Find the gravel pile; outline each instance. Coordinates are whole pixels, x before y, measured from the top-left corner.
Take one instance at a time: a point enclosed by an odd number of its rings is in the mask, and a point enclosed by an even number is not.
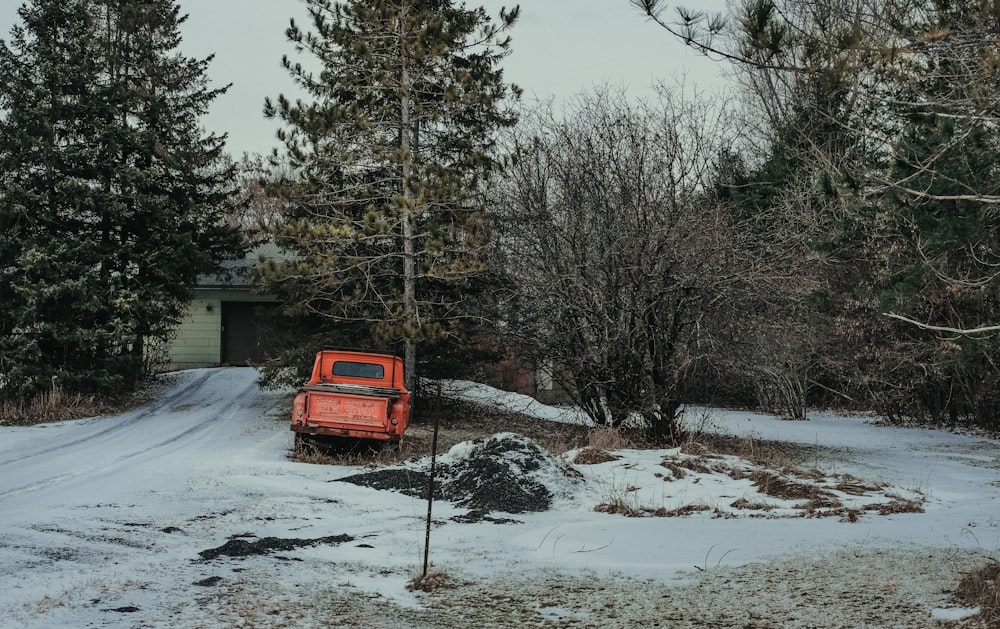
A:
[[[436,497],[470,509],[479,516],[493,512],[517,513],[545,511],[551,507],[554,491],[562,491],[582,481],[582,475],[568,463],[550,454],[529,439],[510,433],[502,433],[486,438],[457,444],[438,460],[435,477]],[[382,469],[338,479],[342,481],[383,490],[394,490],[412,496],[426,499],[430,458],[421,460],[418,469],[397,467]]]

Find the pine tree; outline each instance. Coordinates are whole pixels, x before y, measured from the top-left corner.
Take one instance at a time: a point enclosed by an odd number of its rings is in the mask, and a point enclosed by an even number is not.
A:
[[[894,123],[899,130],[886,180],[891,184],[879,205],[882,273],[879,284],[882,310],[900,314],[926,325],[969,330],[991,325],[1000,319],[1000,290],[996,270],[1000,262],[1000,228],[996,220],[996,203],[1000,198],[1000,142],[997,138],[997,108],[1000,103],[1000,52],[995,39],[1000,10],[994,5],[971,2],[938,3],[925,21],[912,23],[910,37],[920,43],[905,64],[900,64]],[[996,428],[999,405],[994,401],[1000,388],[1000,342],[995,336],[948,334],[943,338],[911,324],[896,325],[896,346],[909,348],[911,369],[906,372],[916,393],[910,403],[937,420],[971,419],[981,426]]]
[[[198,275],[217,268],[219,258],[238,251],[238,237],[222,220],[231,175],[219,165],[225,138],[204,133],[197,121],[220,91],[208,88],[205,73],[209,60],[190,60],[178,54],[180,13],[173,0],[36,0],[19,9],[22,25],[14,27],[10,45],[0,45],[0,247],[3,263],[0,286],[4,314],[0,316],[0,364],[4,397],[29,395],[57,381],[71,390],[113,391],[133,386],[142,372],[146,339],[166,339],[179,319]]]
[[[316,73],[286,58],[283,64],[313,101],[292,103],[283,96],[265,104],[265,115],[282,120],[288,128],[278,133],[291,166],[302,177],[284,190],[291,202],[286,219],[276,231],[277,242],[298,255],[294,260],[260,269],[267,288],[285,295],[292,313],[318,315],[332,322],[365,324],[379,344],[403,347],[408,386],[415,382],[416,344],[442,338],[467,311],[467,288],[483,270],[481,254],[490,237],[478,195],[484,177],[493,167],[494,130],[514,123],[503,102],[515,90],[504,83],[499,63],[509,48],[504,32],[514,23],[518,11],[503,12],[497,25],[480,9],[467,9],[448,0],[352,0],[341,3],[307,0],[314,32],[305,32],[292,23],[286,34],[298,49],[313,52],[322,68]]]

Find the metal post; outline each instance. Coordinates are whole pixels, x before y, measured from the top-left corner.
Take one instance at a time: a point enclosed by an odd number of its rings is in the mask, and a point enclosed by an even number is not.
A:
[[[440,413],[435,413],[434,425],[432,441],[432,457],[429,475],[428,486],[427,512],[423,566],[423,577],[427,578],[429,563],[429,549],[432,520],[432,510],[434,494],[434,483],[436,468],[436,456],[439,428]]]

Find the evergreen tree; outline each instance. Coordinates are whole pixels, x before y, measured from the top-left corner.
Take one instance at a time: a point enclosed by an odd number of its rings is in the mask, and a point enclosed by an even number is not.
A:
[[[285,221],[275,229],[276,242],[297,255],[291,260],[262,267],[259,273],[268,290],[284,295],[291,315],[318,316],[341,328],[362,325],[381,346],[403,346],[408,386],[415,384],[416,345],[446,338],[456,322],[469,313],[467,299],[477,276],[483,272],[482,251],[490,239],[479,196],[482,180],[493,168],[494,131],[514,123],[503,102],[516,88],[505,85],[499,65],[510,44],[504,33],[514,22],[518,11],[504,12],[495,24],[482,8],[468,9],[446,0],[306,0],[315,32],[304,32],[293,21],[286,33],[297,49],[312,52],[322,68],[316,73],[285,58],[284,65],[313,101],[292,103],[284,97],[265,103],[265,115],[282,120],[288,128],[279,132],[291,168],[301,177],[282,189],[290,201]]]
[[[882,309],[927,325],[966,330],[987,327],[1000,321],[1000,290],[996,270],[1000,263],[1000,227],[996,220],[995,204],[1000,198],[1000,144],[996,112],[1000,101],[1000,49],[995,42],[1000,11],[993,3],[935,2],[927,18],[910,24],[910,40],[921,42],[898,68],[901,79],[895,85],[896,110],[890,124],[899,130],[885,180],[890,184],[879,205],[880,293]],[[897,369],[916,393],[905,409],[915,405],[937,420],[971,419],[982,426],[996,428],[1000,379],[998,339],[993,335],[934,334],[912,324],[897,324],[894,337],[898,345],[909,350],[911,370]]]
[[[903,3],[869,2],[865,0],[742,0],[728,57],[741,65],[765,112],[800,113],[770,117],[776,139],[769,158],[751,180],[749,195],[731,194],[750,211],[771,210],[787,197],[788,174],[821,173],[818,186],[809,188],[798,220],[807,225],[813,212],[827,233],[808,245],[823,256],[824,310],[829,313],[831,343],[823,359],[838,372],[823,387],[889,416],[967,419],[995,429],[1000,378],[998,349],[1000,237],[995,218],[999,195],[1000,144],[996,141],[1000,104],[1000,9],[996,3],[973,0],[925,0]],[[656,17],[661,1],[637,0],[633,3],[703,51],[722,52],[724,24],[699,15],[673,26]],[[812,99],[800,87],[827,83],[837,90],[820,89]],[[806,157],[799,164],[781,155],[798,145],[809,150],[792,153]],[[845,142],[843,150],[825,150],[827,138]],[[799,140],[790,144],[781,138],[789,128]]]
[[[166,339],[180,318],[197,275],[217,269],[220,257],[238,252],[238,236],[222,222],[231,176],[219,163],[225,138],[204,133],[197,121],[220,91],[208,88],[205,73],[209,60],[190,60],[177,53],[181,15],[173,0],[33,0],[18,11],[23,24],[14,27],[10,44],[0,44],[0,261],[0,296],[4,303],[0,319],[0,396],[27,396],[57,381],[72,390],[111,391],[133,386],[143,372],[146,339]]]

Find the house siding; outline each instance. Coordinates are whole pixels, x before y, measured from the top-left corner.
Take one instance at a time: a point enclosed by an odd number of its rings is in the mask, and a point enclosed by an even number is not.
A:
[[[193,291],[193,298],[184,317],[166,348],[166,361],[162,368],[166,371],[219,366],[223,364],[223,316],[224,302],[276,303],[276,298],[272,296],[256,294],[245,288],[198,288]]]
[[[220,364],[222,320],[222,300],[217,298],[195,298],[190,303],[186,315],[178,327],[174,337],[168,346],[168,369],[181,369],[216,366]]]

